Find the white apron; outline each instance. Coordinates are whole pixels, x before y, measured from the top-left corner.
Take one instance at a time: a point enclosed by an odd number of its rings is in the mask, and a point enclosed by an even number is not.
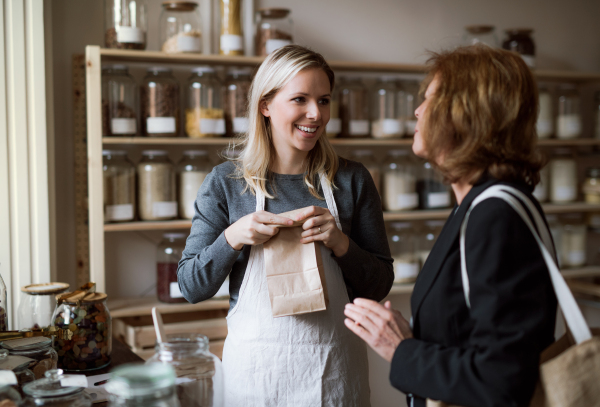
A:
[[[223,363],[225,387],[225,406],[230,407],[370,407],[370,394],[366,345],[344,325],[344,308],[349,299],[341,270],[331,255],[331,250],[320,244],[329,301],[327,310],[295,316],[273,318],[270,304],[263,258],[263,245],[253,246],[236,305],[227,316],[228,333],[223,350]],[[336,220],[337,227],[341,230],[338,213],[331,189],[321,175],[321,183],[329,210]],[[257,193],[256,211],[264,210],[265,198],[263,194]]]

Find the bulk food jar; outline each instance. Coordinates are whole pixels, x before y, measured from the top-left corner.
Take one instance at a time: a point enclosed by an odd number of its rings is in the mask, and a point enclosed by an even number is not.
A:
[[[399,91],[395,77],[383,77],[378,81],[373,89],[372,105],[371,110],[373,113],[371,125],[371,133],[373,138],[390,138],[401,137],[404,132],[398,97]]]
[[[499,46],[499,42],[495,32],[495,27],[490,25],[470,25],[465,27],[465,33],[463,39],[463,43],[467,46],[476,44],[481,43],[485,44],[493,48],[497,48]]]
[[[219,53],[222,55],[243,55],[243,37],[241,13],[242,0],[220,0],[220,9],[221,23],[219,47]]]
[[[401,118],[404,125],[404,134],[411,137],[414,136],[417,122],[417,119],[415,115],[415,111],[419,104],[419,83],[415,81],[402,81],[402,91],[400,92],[401,102]]]
[[[206,66],[193,69],[192,74],[188,80],[187,85],[187,104],[185,114],[186,120],[185,125],[186,133],[189,137],[194,138],[213,137],[225,135],[225,123],[222,96],[223,92],[223,86],[220,80],[216,76],[214,68]]]
[[[574,84],[563,84],[559,87],[558,94],[558,105],[556,123],[556,136],[560,139],[567,139],[580,138],[582,130],[582,125],[580,107],[580,98],[578,90]]]
[[[551,94],[547,85],[540,84],[538,97],[539,105],[539,112],[536,124],[536,128],[539,139],[545,139],[549,138],[553,135],[554,131],[553,103]]]
[[[28,384],[23,387],[23,391],[27,397],[23,407],[51,406],[54,407],[92,407],[92,399],[84,392],[84,388],[75,386],[63,387],[61,383],[62,370],[58,369],[46,372],[45,377]]]
[[[202,52],[202,38],[201,19],[198,10],[198,3],[189,1],[173,1],[162,2],[162,10],[159,21],[159,27],[161,50],[166,53],[198,53]]]
[[[433,209],[446,208],[450,206],[451,202],[450,187],[443,182],[443,178],[440,173],[437,172],[429,162],[424,162],[420,168],[420,173],[418,174],[417,189],[421,209]]]
[[[291,10],[280,8],[263,8],[258,11],[257,16],[256,51],[256,55],[261,56],[266,56],[275,50],[282,47],[293,43],[293,23],[289,15]]]
[[[118,367],[111,371],[109,380],[106,385],[106,389],[110,394],[109,407],[188,407],[185,405],[181,405],[177,398],[175,390],[175,373],[172,367],[166,364],[154,363],[149,365],[137,364],[129,364]]]
[[[195,204],[198,192],[205,178],[213,168],[208,159],[208,152],[201,150],[184,151],[184,157],[178,166],[177,170],[178,188],[179,194],[178,198],[179,208],[179,217],[183,219],[192,219],[195,213]]]
[[[561,251],[560,255],[561,259],[561,265],[566,268],[573,267],[580,267],[586,264],[587,229],[581,214],[570,214],[562,216],[561,220],[562,226],[561,247]]]
[[[57,368],[58,355],[52,346],[52,339],[43,337],[34,337],[30,338],[25,338],[0,342],[0,347],[8,352],[9,356],[25,358],[30,360],[26,368],[33,373],[34,379],[39,379],[43,378],[46,372]]]
[[[52,317],[56,303],[55,297],[69,289],[69,284],[58,282],[52,282],[48,283],[28,285],[21,288],[21,296],[18,311],[20,329],[41,329],[52,325]]]
[[[389,240],[390,249],[393,260],[394,270],[395,276],[394,283],[413,283],[416,279],[420,269],[419,260],[416,251],[415,237],[410,223],[400,222],[395,222],[390,225]]]
[[[531,194],[540,202],[547,202],[549,195],[549,185],[550,179],[549,168],[548,164],[539,171],[540,177],[540,182],[536,185],[534,190]]]
[[[368,92],[365,86],[359,78],[346,78],[340,85],[340,117],[342,121],[342,134],[347,137],[369,137],[369,101]]]
[[[26,384],[35,381],[35,375],[28,367],[33,361],[32,359],[20,356],[13,355],[9,355],[9,351],[5,349],[0,349],[0,370],[13,373],[6,373],[2,375],[2,378],[6,378],[12,382],[11,384],[20,390]]]
[[[331,97],[329,105],[330,107],[330,117],[329,121],[326,126],[326,130],[325,130],[327,138],[332,138],[336,137],[341,133],[342,129],[342,125],[340,116],[340,112],[339,93],[335,88],[331,93]]]
[[[370,173],[378,192],[380,193],[381,185],[381,167],[376,161],[372,150],[354,150],[352,154],[352,158],[357,161],[363,164]]]
[[[595,94],[594,113],[594,138],[599,139],[600,139],[600,92],[596,92]]]
[[[123,65],[103,66],[101,75],[102,109],[102,131],[103,137],[112,136],[135,136],[137,132],[137,86],[133,77],[129,74],[128,67]]]
[[[423,267],[432,249],[434,244],[442,229],[446,221],[440,220],[430,220],[425,222],[424,227],[419,233],[419,237],[417,241],[417,252],[420,263],[421,268]]]
[[[506,37],[502,44],[502,48],[516,52],[521,55],[526,64],[532,69],[535,68],[535,44],[531,36],[533,29],[525,28],[517,28],[505,30]]]
[[[595,204],[600,204],[600,167],[595,167],[586,169],[586,178],[583,185],[582,190],[584,195],[584,199],[586,203]]]
[[[418,208],[419,200],[416,188],[416,164],[408,150],[393,150],[388,153],[388,156],[384,164],[383,180],[384,208],[389,211],[394,211]]]
[[[112,48],[142,50],[146,48],[147,14],[146,0],[105,0],[105,21],[106,25],[105,40],[105,44],[106,48]]]
[[[185,248],[185,244],[187,235],[179,233],[168,233],[163,235],[163,239],[159,244],[157,248],[157,296],[160,301],[170,303],[182,303],[187,302],[180,291],[177,279],[177,271],[178,263],[182,256],[182,253]]]
[[[138,201],[139,215],[141,220],[163,220],[172,219],[177,216],[178,208],[176,197],[176,184],[175,169],[164,150],[146,150],[142,152],[142,160],[137,164],[138,190]]]
[[[178,380],[176,392],[181,405],[188,407],[202,407],[206,406],[223,407],[224,392],[221,362],[218,357],[209,352],[209,341],[206,336],[198,334],[176,334],[167,336],[167,341],[158,343],[155,348],[155,355],[146,362],[152,367],[156,362],[172,366],[178,379],[185,377],[186,381]]]
[[[246,133],[249,127],[248,110],[248,104],[249,92],[252,80],[251,75],[251,70],[247,68],[231,69],[227,72],[225,88],[225,105],[226,135],[233,136],[239,134]]]
[[[147,74],[144,78],[140,86],[141,123],[143,136],[164,137],[176,137],[179,133],[179,117],[180,113],[179,86],[177,80],[173,77],[171,69],[162,67],[152,67],[147,69]]]
[[[104,216],[105,222],[114,222],[133,221],[135,217],[135,166],[127,158],[125,151],[115,150],[103,150],[103,183],[104,205]]]
[[[577,199],[577,165],[570,149],[555,149],[554,156],[549,162],[550,182],[550,201],[554,203],[561,203],[572,202]]]

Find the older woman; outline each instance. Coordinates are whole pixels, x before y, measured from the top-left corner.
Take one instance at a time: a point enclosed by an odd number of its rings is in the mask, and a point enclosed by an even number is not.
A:
[[[393,386],[407,394],[410,406],[425,406],[427,398],[465,406],[526,406],[532,395],[538,375],[538,364],[541,351],[553,342],[557,303],[546,265],[534,237],[521,217],[502,199],[488,199],[478,204],[471,212],[466,233],[465,257],[470,289],[470,307],[466,302],[461,273],[459,238],[461,225],[473,200],[489,187],[500,184],[514,187],[528,197],[543,216],[541,208],[531,193],[538,180],[542,163],[536,148],[537,88],[532,74],[518,54],[483,46],[473,46],[435,55],[430,59],[429,72],[424,84],[425,99],[415,112],[418,120],[413,149],[415,154],[431,161],[450,183],[456,196],[457,202],[417,280],[411,300],[412,316],[411,324],[397,311],[391,310],[389,301],[382,306],[371,300],[357,299],[346,307],[346,325],[391,363],[390,379]]]

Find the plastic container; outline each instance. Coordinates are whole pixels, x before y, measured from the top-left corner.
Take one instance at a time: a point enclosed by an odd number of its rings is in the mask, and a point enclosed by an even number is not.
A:
[[[586,178],[583,185],[582,190],[584,195],[584,199],[586,203],[595,204],[600,204],[600,167],[595,167],[586,169]]]
[[[574,84],[563,84],[559,87],[558,98],[558,106],[556,122],[556,136],[560,139],[572,139],[581,137],[582,128],[582,124],[580,106],[580,97],[576,87]]]
[[[532,194],[539,202],[546,202],[549,197],[549,180],[550,182],[549,173],[549,166],[544,166],[540,171],[540,182],[536,185],[534,190]]]
[[[176,137],[179,133],[180,110],[179,89],[179,85],[176,79],[173,77],[171,69],[162,67],[152,67],[147,69],[147,74],[144,78],[140,86],[140,98],[142,133],[143,136],[161,137]]]
[[[404,133],[404,125],[401,117],[400,104],[398,99],[399,93],[399,88],[395,77],[382,77],[376,84],[372,92],[372,106],[371,110],[373,114],[371,125],[371,133],[373,138],[396,138],[401,137]]]
[[[443,182],[443,178],[432,166],[429,162],[424,162],[420,168],[417,184],[417,191],[419,195],[419,207],[422,209],[438,209],[451,207],[451,200],[450,187]]]
[[[393,150],[389,152],[388,157],[384,164],[383,181],[384,179],[383,194],[384,208],[389,211],[395,211],[413,209],[419,207],[419,199],[416,188],[416,164],[408,150]]]
[[[465,33],[463,39],[464,45],[472,45],[482,43],[494,48],[499,47],[499,42],[495,32],[495,27],[491,25],[470,25],[465,27]]]
[[[340,116],[342,123],[342,134],[346,137],[368,137],[370,128],[369,105],[369,98],[367,89],[359,78],[346,78],[340,85]]]
[[[198,192],[205,178],[213,168],[208,159],[208,152],[201,150],[190,150],[184,152],[184,157],[178,166],[177,172],[178,184],[178,193],[179,217],[183,219],[192,219],[195,213],[195,205]]]
[[[342,122],[340,116],[340,108],[339,93],[335,88],[331,94],[330,105],[330,117],[329,121],[326,126],[326,136],[329,138],[333,138],[338,136],[342,131]]]
[[[553,101],[548,87],[542,84],[539,87],[539,93],[538,97],[539,103],[539,113],[536,125],[537,134],[539,139],[546,139],[552,137],[554,133]]]
[[[186,117],[186,121],[185,126],[187,135],[192,138],[216,137],[224,135],[226,130],[225,125],[225,117],[222,96],[224,92],[223,85],[216,75],[214,68],[205,66],[192,69],[192,74],[187,83],[187,104],[185,113]]]
[[[137,100],[137,85],[133,77],[129,74],[128,67],[124,65],[111,65],[102,68],[101,84],[102,88],[102,131],[103,137],[118,136],[135,136],[137,133],[137,119],[138,115],[137,110],[138,105]]]
[[[357,161],[364,165],[371,175],[374,183],[380,195],[381,195],[381,167],[376,161],[372,150],[354,150],[352,154],[352,158]]]
[[[135,203],[135,178],[136,170],[134,165],[127,158],[125,151],[117,150],[103,150],[103,183],[104,205],[104,216],[105,222],[117,222],[132,221],[136,218]]]
[[[293,43],[293,22],[289,15],[291,10],[280,8],[263,8],[258,11],[257,15],[256,54],[259,56],[265,56],[277,49]]]
[[[390,224],[390,231],[388,237],[395,273],[394,283],[406,284],[415,282],[420,270],[420,266],[418,256],[416,250],[416,237],[412,232],[410,223],[398,222]]]
[[[554,151],[554,156],[549,163],[550,177],[550,201],[554,203],[563,203],[572,202],[577,200],[577,167],[575,159],[573,158],[571,150],[567,149],[558,149]]]
[[[150,365],[136,364],[129,364],[120,366],[111,371],[110,378],[106,386],[106,390],[111,394],[108,407],[188,407],[185,405],[181,405],[177,398],[175,388],[175,375],[174,370],[170,365],[155,363]]]
[[[248,101],[250,88],[252,81],[251,70],[246,68],[239,69],[230,69],[227,74],[225,89],[225,106],[226,134],[230,136],[246,133],[249,129],[248,108]]]
[[[105,0],[105,21],[106,25],[105,40],[105,44],[106,48],[142,50],[146,49],[147,13],[146,0]]]
[[[52,317],[56,304],[55,296],[68,290],[70,284],[58,282],[52,282],[48,283],[28,285],[21,288],[21,296],[18,309],[19,323],[19,329],[39,329],[48,327],[52,325]]]
[[[222,55],[244,55],[243,39],[242,20],[241,14],[242,0],[220,0],[220,17],[221,27],[220,32],[219,53]]]
[[[561,265],[566,268],[573,267],[580,267],[586,264],[587,229],[583,221],[581,214],[570,214],[563,216],[562,221],[563,225],[562,229],[561,258]]]
[[[170,303],[183,303],[187,302],[180,291],[177,279],[177,269],[179,260],[181,259],[182,253],[185,248],[186,239],[187,235],[180,233],[168,233],[163,235],[163,239],[159,244],[157,248],[157,296],[160,301]]]
[[[159,20],[159,27],[161,50],[166,53],[198,53],[202,52],[202,22],[198,8],[198,3],[190,1],[177,1],[167,1],[162,3],[162,10]]]
[[[27,365],[27,369],[32,371],[36,380],[43,378],[46,372],[57,368],[58,355],[52,346],[52,339],[43,337],[38,337],[34,338],[27,338],[0,342],[0,347],[8,351],[10,356],[18,356],[31,359],[33,360]]]
[[[418,94],[419,90],[419,83],[415,81],[402,81],[402,90],[400,91],[401,105],[401,118],[404,125],[404,135],[410,137],[414,136],[417,122],[417,119],[415,115],[415,111],[419,104],[419,98]]]
[[[41,406],[64,407],[92,407],[92,401],[90,396],[85,393],[83,387],[63,387],[60,382],[62,374],[62,370],[51,370],[46,373],[44,378],[28,384],[23,387],[23,391],[27,396],[24,406],[28,407]]]
[[[167,220],[177,217],[178,209],[178,205],[176,197],[176,183],[175,168],[167,156],[167,152],[163,150],[147,150],[142,152],[142,160],[137,164],[138,190],[138,201],[139,215],[141,220]]]
[[[513,51],[519,53],[525,62],[531,69],[535,68],[535,44],[531,36],[534,30],[529,28],[515,28],[505,30],[506,36],[505,40],[503,42],[502,47],[507,50]]]

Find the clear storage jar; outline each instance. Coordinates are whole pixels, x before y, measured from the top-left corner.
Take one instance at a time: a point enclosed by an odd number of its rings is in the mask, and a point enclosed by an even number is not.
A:
[[[181,405],[177,398],[175,390],[175,381],[176,379],[174,370],[170,365],[154,363],[149,365],[137,364],[128,364],[118,367],[111,371],[110,378],[106,385],[106,389],[110,394],[109,407],[188,407],[185,405]]]
[[[325,130],[327,138],[332,138],[336,137],[341,133],[342,129],[342,124],[340,116],[340,111],[339,92],[335,89],[331,92],[331,97],[329,105],[330,107],[330,117],[329,121],[326,126],[326,130]]]
[[[423,229],[420,231],[418,240],[417,241],[417,250],[418,256],[420,263],[421,268],[423,267],[433,247],[435,242],[441,231],[446,221],[440,220],[430,220],[425,222]]]
[[[248,101],[250,88],[252,81],[251,70],[247,68],[241,68],[239,69],[230,69],[227,74],[225,86],[225,106],[226,134],[230,136],[246,133],[249,129],[248,108]]]
[[[525,28],[505,29],[506,37],[504,41],[503,40],[502,48],[519,53],[525,62],[531,69],[535,68],[535,44],[531,36],[533,29]]]
[[[544,84],[540,84],[538,97],[539,105],[539,112],[536,124],[536,128],[539,139],[546,139],[551,137],[554,133],[553,101],[551,93],[548,87]]]
[[[586,178],[583,185],[582,190],[584,195],[584,199],[586,203],[595,204],[600,204],[600,167],[595,167],[586,169]]]
[[[388,237],[395,273],[394,283],[405,284],[415,282],[420,269],[418,256],[416,250],[416,238],[411,229],[411,224],[406,222],[395,222],[390,225],[389,237]]]
[[[446,208],[451,205],[451,200],[450,187],[443,182],[443,178],[433,167],[429,162],[424,162],[420,168],[417,184],[417,190],[419,197],[420,209],[435,209]]]
[[[70,284],[58,282],[49,282],[51,283],[35,284],[28,285],[21,288],[21,296],[18,309],[19,321],[19,329],[40,329],[48,327],[52,325],[52,317],[56,303],[55,296],[68,290]]]
[[[176,196],[176,182],[175,169],[164,150],[146,150],[142,152],[142,160],[137,164],[138,190],[138,201],[139,215],[141,220],[166,220],[176,218],[178,211],[178,206]]]
[[[580,107],[580,98],[578,90],[574,84],[563,84],[559,86],[558,95],[558,105],[556,123],[556,136],[560,139],[572,139],[581,137],[582,127],[582,123]]]
[[[195,204],[198,192],[204,180],[212,168],[208,158],[208,152],[203,150],[189,150],[184,152],[184,156],[177,169],[178,187],[179,195],[178,199],[179,207],[179,217],[183,219],[192,219],[195,213]]]
[[[117,150],[103,150],[103,183],[104,205],[104,216],[105,222],[114,222],[133,221],[135,218],[135,166],[127,158],[125,151]]]
[[[563,227],[562,226],[561,262],[562,266],[567,268],[572,267],[580,267],[586,264],[587,229],[587,228],[583,221],[583,217],[579,214],[563,215],[562,221]]]
[[[256,24],[257,28],[256,39],[256,55],[261,56],[266,56],[275,50],[282,47],[293,43],[293,22],[289,15],[291,10],[280,8],[263,8],[258,11]]]
[[[179,85],[176,79],[173,77],[171,69],[162,67],[152,67],[147,69],[147,74],[142,81],[140,88],[140,98],[142,133],[143,136],[163,137],[176,137],[179,133],[180,108],[179,91]]]
[[[198,8],[198,3],[191,1],[181,1],[174,0],[162,2],[162,9],[159,20],[159,27],[161,50],[166,53],[198,53],[202,52],[202,22]]]
[[[14,373],[14,377],[9,377],[13,382],[12,384],[20,391],[25,384],[35,381],[35,374],[27,367],[34,361],[33,359],[14,355],[10,355],[8,350],[4,349],[0,349],[0,371],[11,371]],[[17,383],[14,383],[15,379]]]
[[[219,53],[222,55],[244,55],[243,33],[242,26],[242,0],[220,0],[220,30]]]
[[[549,165],[545,165],[539,172],[540,176],[540,182],[536,185],[532,194],[539,202],[547,202],[549,195],[549,180],[550,182],[549,173]]]
[[[182,256],[182,253],[185,248],[186,239],[187,235],[179,233],[168,233],[163,235],[163,239],[159,244],[157,248],[157,296],[160,301],[168,303],[182,303],[187,302],[179,288],[177,277],[177,271],[178,263]]]
[[[128,67],[124,65],[111,65],[102,68],[101,82],[102,102],[102,131],[103,137],[114,136],[135,136],[137,133],[137,86],[133,77],[129,74]]]
[[[192,74],[187,82],[187,91],[186,122],[185,126],[187,135],[192,138],[216,137],[225,135],[225,118],[222,97],[224,91],[223,85],[216,75],[214,68],[205,66],[192,69]]]
[[[43,378],[46,372],[57,368],[58,355],[52,346],[52,339],[43,337],[36,337],[34,338],[28,338],[4,341],[0,343],[0,348],[7,350],[10,356],[18,356],[31,359],[33,360],[27,365],[27,369],[32,371],[36,380]]]
[[[166,364],[173,367],[178,378],[184,377],[189,380],[179,382],[176,390],[179,401],[183,407],[201,407],[205,406],[224,407],[223,399],[224,395],[222,366],[219,358],[209,352],[209,341],[206,336],[198,334],[176,334],[167,336],[167,341],[158,343],[155,348],[155,355],[146,362],[147,364],[158,363]]]
[[[46,371],[45,377],[28,384],[23,387],[23,391],[27,396],[24,406],[27,407],[47,406],[58,407],[92,407],[92,401],[90,396],[85,393],[83,387],[63,387],[60,382],[62,374],[62,369]]]
[[[369,119],[369,103],[368,90],[359,78],[345,78],[340,85],[340,117],[342,121],[342,134],[347,137],[368,137],[370,124]]]
[[[485,44],[493,48],[499,47],[499,42],[495,32],[495,27],[491,25],[470,25],[465,27],[465,33],[463,39],[463,44],[467,46],[476,44],[481,43]]]
[[[147,8],[145,0],[105,0],[105,22],[106,26],[105,39],[105,44],[106,48],[111,48],[141,50],[146,49],[147,15]]]
[[[404,124],[404,135],[412,137],[415,132],[417,121],[415,114],[415,111],[419,104],[419,83],[415,81],[402,81],[402,89],[400,93],[401,101],[402,121]]]
[[[399,94],[399,88],[395,77],[381,77],[373,89],[373,103],[371,109],[373,113],[371,125],[371,133],[373,138],[391,138],[402,137],[404,131],[398,98]]]
[[[352,151],[352,158],[359,162],[363,164],[369,172],[378,191],[381,196],[381,168],[380,164],[376,160],[372,150],[364,150],[361,149]]]
[[[577,201],[577,167],[576,162],[570,149],[557,149],[554,153],[554,157],[549,161],[550,179],[550,201],[554,203],[562,203]]]
[[[383,188],[383,194],[384,208],[389,211],[407,210],[417,208],[419,204],[419,199],[416,188],[416,164],[409,151],[404,149],[390,151],[384,165],[383,179],[384,183]]]

